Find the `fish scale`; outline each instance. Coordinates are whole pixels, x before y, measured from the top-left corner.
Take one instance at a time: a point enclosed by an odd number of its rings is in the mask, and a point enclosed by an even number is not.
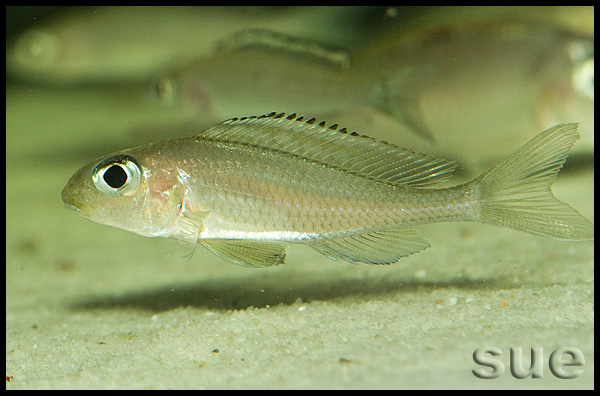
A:
[[[201,209],[212,213],[218,218],[220,227],[227,221],[231,222],[230,227],[238,226],[234,231],[271,232],[283,230],[317,234],[392,225],[425,223],[440,219],[442,215],[455,217],[449,210],[442,214],[442,209],[450,205],[452,194],[460,198],[463,193],[456,189],[442,189],[422,194],[420,190],[405,189],[402,205],[398,203],[398,187],[372,181],[335,169],[325,167],[279,153],[272,153],[268,156],[258,155],[255,150],[243,149],[218,153],[219,159],[207,158],[213,165],[210,172],[202,171],[205,167],[200,163],[198,167],[200,174],[191,178],[197,180],[197,185],[190,184],[191,191],[203,191],[207,185],[213,186],[211,196],[205,203],[200,193],[192,199]],[[250,214],[257,214],[258,222],[247,228],[246,217]],[[290,169],[296,169],[298,174],[306,175],[301,179],[288,177]],[[467,214],[463,209],[459,215],[466,219]],[[401,211],[399,207],[410,207],[411,210]],[[205,227],[210,228],[210,222],[205,222]],[[266,175],[262,169],[270,169]],[[278,218],[284,223],[277,223]]]

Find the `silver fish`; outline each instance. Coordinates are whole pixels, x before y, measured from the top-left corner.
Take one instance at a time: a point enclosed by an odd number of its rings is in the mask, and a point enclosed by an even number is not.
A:
[[[455,167],[454,163],[414,152],[321,122],[292,114],[272,113],[268,115],[229,119],[193,137],[170,140],[121,151],[88,164],[74,174],[61,193],[65,205],[90,220],[147,236],[175,238],[190,246],[202,245],[226,260],[250,267],[264,267],[284,263],[286,243],[304,243],[332,259],[386,265],[431,246],[413,226],[428,223],[454,221],[474,221],[521,230],[537,235],[566,240],[593,240],[593,225],[575,210],[552,195],[550,187],[567,157],[567,153],[578,137],[577,124],[561,124],[544,131],[504,160],[470,182],[447,188],[435,188],[436,184],[450,176]]]

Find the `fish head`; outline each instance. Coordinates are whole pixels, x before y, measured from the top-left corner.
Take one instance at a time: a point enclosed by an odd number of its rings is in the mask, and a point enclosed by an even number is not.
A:
[[[163,73],[156,77],[151,86],[155,97],[158,98],[159,102],[168,107],[178,107],[189,113],[199,116],[213,115],[217,110],[213,101],[216,97],[217,89],[210,82],[210,76],[206,76],[201,73],[199,75],[182,72],[180,73]]]
[[[170,170],[159,166],[151,155],[138,152],[127,151],[108,156],[89,163],[77,171],[68,182],[62,192],[62,198],[66,207],[75,211],[83,217],[95,222],[127,230],[145,236],[168,236],[174,226],[175,222],[181,211],[184,194],[181,177],[177,169]]]

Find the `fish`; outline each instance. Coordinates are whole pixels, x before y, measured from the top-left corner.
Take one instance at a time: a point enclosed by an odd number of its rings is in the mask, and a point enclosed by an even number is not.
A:
[[[427,142],[435,140],[422,117],[419,102],[420,92],[433,72],[426,64],[413,68],[396,68],[391,72],[376,72],[374,68],[357,70],[354,66],[350,50],[325,45],[317,41],[265,29],[243,29],[216,41],[213,53],[173,67],[159,74],[152,85],[152,90],[163,104],[182,109],[190,118],[198,120],[214,119],[221,120],[239,114],[261,114],[276,106],[282,111],[339,116],[344,112],[361,112],[366,109],[409,130]]]
[[[89,163],[75,173],[62,190],[64,205],[87,219],[149,237],[175,238],[193,250],[198,243],[225,260],[248,267],[269,267],[285,262],[287,243],[305,244],[332,259],[354,263],[389,264],[431,246],[415,227],[422,224],[457,221],[472,221],[512,228],[540,236],[570,241],[593,240],[594,226],[574,209],[554,196],[550,188],[579,135],[575,123],[557,125],[542,132],[512,154],[471,181],[451,187],[442,187],[441,183],[449,178],[457,165],[453,162],[414,152],[308,117],[273,112],[265,115],[228,119],[194,136],[157,142],[117,152]]]
[[[514,22],[504,19],[478,19],[470,22],[465,18],[454,18],[443,24],[432,23],[427,29],[421,25],[389,32],[370,45],[355,49],[352,53],[353,66],[357,71],[365,68],[373,73],[377,71],[393,75],[394,70],[418,70],[414,78],[421,76],[424,66],[432,70],[425,84],[419,86],[418,97],[419,115],[436,144],[427,146],[411,142],[412,147],[442,158],[451,156],[475,176],[513,150],[512,142],[530,136],[530,131],[542,131],[565,120],[578,120],[581,126],[578,131],[582,137],[570,154],[592,159],[594,148],[594,39],[572,34],[545,24]],[[368,129],[350,119],[343,119],[344,123],[353,122],[356,128],[397,133],[403,132],[392,125],[370,125]]]
[[[20,32],[13,39],[7,30],[6,68],[8,76],[42,85],[68,86],[92,84],[123,84],[147,82],[168,63],[174,60],[189,60],[211,53],[214,41],[240,30],[261,27],[338,45],[350,45],[360,40],[367,30],[357,29],[357,21],[364,20],[365,9],[360,7],[222,7],[117,6],[99,6],[74,9],[55,9],[42,12],[15,10],[6,18],[14,23],[17,19],[32,27]]]

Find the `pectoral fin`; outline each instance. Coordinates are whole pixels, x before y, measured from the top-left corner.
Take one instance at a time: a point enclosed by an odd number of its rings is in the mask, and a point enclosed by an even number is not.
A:
[[[187,260],[191,259],[195,251],[196,246],[198,242],[198,236],[203,226],[203,222],[210,212],[206,211],[186,211],[180,215],[177,221],[178,237],[182,252],[182,257]]]
[[[283,264],[285,257],[285,252],[286,246],[284,242],[270,241],[257,241],[218,239],[206,239],[199,242],[204,246],[220,257],[226,260],[243,266],[259,268]]]
[[[333,238],[326,238],[319,240],[314,240],[309,243],[311,247],[323,254],[333,259],[341,259],[352,263],[359,262],[374,264],[390,264],[399,260],[400,258],[422,250],[430,246],[430,243],[420,235],[416,229],[409,227],[398,228],[373,231],[368,233],[349,235],[343,237]]]

